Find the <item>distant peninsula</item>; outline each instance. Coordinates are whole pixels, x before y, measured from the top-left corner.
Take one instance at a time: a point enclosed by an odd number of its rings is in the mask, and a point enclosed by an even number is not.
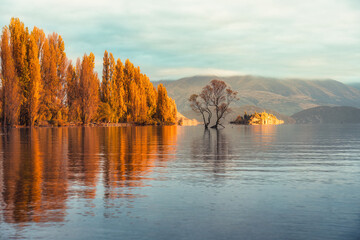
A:
[[[282,124],[285,122],[282,120],[280,120],[276,118],[277,117],[272,114],[270,114],[265,112],[259,113],[255,112],[254,114],[248,114],[245,112],[246,113],[242,116],[239,115],[235,120],[230,122],[232,124],[252,125],[277,125]]]
[[[292,118],[295,119],[297,124],[337,124],[356,123],[360,123],[360,109],[358,108],[346,106],[321,106],[313,108],[307,109],[292,115]]]

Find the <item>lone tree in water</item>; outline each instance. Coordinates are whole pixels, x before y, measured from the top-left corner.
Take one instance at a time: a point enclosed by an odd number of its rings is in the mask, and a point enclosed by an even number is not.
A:
[[[194,94],[190,96],[189,100],[191,108],[196,112],[202,114],[203,119],[205,128],[207,129],[210,123],[213,114],[210,108],[214,108],[216,119],[215,124],[210,128],[215,128],[217,129],[219,125],[224,127],[221,122],[231,110],[229,106],[233,101],[237,100],[237,92],[232,90],[228,87],[224,81],[216,80],[212,80],[209,85],[206,85],[202,90],[200,94]]]
[[[209,105],[207,101],[205,101],[202,94],[198,95],[199,94],[192,94],[189,99],[190,105],[193,111],[194,111],[197,113],[201,113],[203,120],[205,128],[206,129],[208,128],[208,124],[209,126],[211,120],[212,114],[211,110],[209,109]]]

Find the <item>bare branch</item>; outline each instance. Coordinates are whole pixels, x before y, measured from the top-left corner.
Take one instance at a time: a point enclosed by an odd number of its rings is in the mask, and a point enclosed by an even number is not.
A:
[[[205,128],[207,128],[210,123],[213,114],[210,107],[215,108],[216,122],[213,128],[217,128],[218,125],[223,126],[220,122],[232,110],[228,107],[232,102],[238,100],[236,91],[234,91],[227,87],[226,83],[224,81],[216,80],[212,80],[209,85],[207,85],[204,87],[199,95],[195,94],[191,95],[189,99],[190,105],[193,110],[198,113],[201,113],[204,121]]]

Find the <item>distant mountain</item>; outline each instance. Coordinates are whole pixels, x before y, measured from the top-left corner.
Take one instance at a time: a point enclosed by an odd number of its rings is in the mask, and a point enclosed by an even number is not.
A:
[[[357,89],[360,90],[360,83],[349,83],[351,84],[347,84],[347,85]]]
[[[321,106],[319,107],[311,108],[297,113],[291,116],[296,122],[301,124],[306,123],[360,123],[360,109],[352,107],[346,107],[342,106],[338,107]]]
[[[191,111],[188,103],[188,99],[191,94],[200,92],[203,87],[213,79],[217,79],[225,81],[231,88],[239,92],[240,100],[232,106],[238,107],[246,105],[250,105],[272,110],[285,115],[291,115],[297,112],[313,107],[326,105],[331,106],[352,106],[356,107],[360,106],[360,90],[334,80],[312,80],[290,79],[280,79],[263,77],[247,75],[247,76],[220,77],[216,76],[197,76],[185,78],[173,81],[166,81],[152,82],[155,86],[160,83],[164,84],[170,97],[174,98],[176,102],[178,110],[186,116],[192,118],[185,114]]]

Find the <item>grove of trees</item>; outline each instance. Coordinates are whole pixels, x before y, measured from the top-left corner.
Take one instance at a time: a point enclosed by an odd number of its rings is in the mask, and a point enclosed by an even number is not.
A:
[[[61,36],[55,33],[46,36],[43,30],[36,27],[31,31],[17,18],[12,18],[9,25],[4,27],[2,31],[0,49],[1,70],[0,109],[3,126],[25,125],[30,126],[47,124],[58,125],[65,125],[69,123],[82,124],[105,122],[112,123],[126,122],[140,124],[166,124],[175,123],[177,111],[175,101],[168,97],[165,87],[161,83],[156,90],[147,76],[140,72],[140,68],[135,66],[127,59],[124,64],[120,59],[115,60],[113,53],[104,52],[103,63],[102,82],[95,70],[95,57],[93,53],[86,54],[74,64],[66,57],[64,41]]]

